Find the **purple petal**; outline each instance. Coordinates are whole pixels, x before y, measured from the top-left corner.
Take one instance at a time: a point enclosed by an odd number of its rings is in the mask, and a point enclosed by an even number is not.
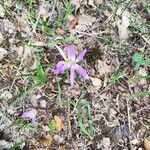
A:
[[[78,62],[82,60],[83,60],[83,58],[85,54],[87,51],[86,49],[82,51],[79,55],[76,60],[76,62]]]
[[[35,124],[36,122],[36,118],[32,118],[32,123]]]
[[[75,68],[73,67],[71,67],[70,72],[70,77],[71,87],[73,87],[75,76]]]
[[[70,60],[75,60],[75,50],[74,45],[69,45],[67,46],[68,50],[68,57],[72,59]]]
[[[58,50],[63,58],[64,58],[64,61],[66,59],[66,55],[62,49],[57,45],[55,45]]]
[[[89,78],[89,77],[85,69],[84,70],[81,66],[80,67],[77,63],[75,68],[78,72],[83,78],[88,80]]]
[[[54,73],[55,74],[57,75],[61,73],[61,69],[62,67],[65,63],[65,61],[59,61],[56,66],[56,70],[55,68]]]
[[[36,121],[36,113],[37,113],[36,109],[31,109],[31,110],[23,113],[22,116],[24,119],[28,119],[32,121],[32,123],[35,123]]]
[[[62,75],[66,69],[67,70],[70,66],[70,64],[65,63],[62,67],[60,71],[61,71]]]

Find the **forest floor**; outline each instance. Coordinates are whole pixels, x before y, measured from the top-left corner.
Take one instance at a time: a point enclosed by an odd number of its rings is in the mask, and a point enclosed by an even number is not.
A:
[[[0,5],[0,150],[102,150],[150,150],[150,66],[150,4],[149,0],[72,0],[50,0],[1,0]],[[69,44],[74,44],[78,56],[83,49],[88,50],[80,64],[88,73],[90,80],[85,80],[77,73],[73,87],[70,84],[70,73],[68,70],[63,74],[55,75],[54,70],[57,63],[63,59],[55,45],[58,45],[65,51]],[[22,117],[22,114],[31,110],[35,109],[36,119],[36,124]]]

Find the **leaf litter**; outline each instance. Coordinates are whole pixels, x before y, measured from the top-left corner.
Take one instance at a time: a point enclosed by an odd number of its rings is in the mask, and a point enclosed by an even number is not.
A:
[[[65,1],[32,1],[25,2],[9,0],[2,5],[0,16],[0,53],[0,133],[0,147],[9,149],[18,145],[22,150],[25,145],[29,149],[108,149],[148,149],[149,145],[149,115],[150,111],[149,106],[149,95],[146,95],[150,89],[149,82],[149,64],[144,62],[149,62],[149,42],[148,42],[149,20],[142,16],[148,16],[145,11],[149,8],[146,1],[142,1],[129,3],[126,1],[109,1],[97,0],[93,1],[75,0],[68,3]],[[54,45],[58,44],[61,48],[74,43],[79,50],[86,48],[87,52],[80,66],[85,67],[91,79],[86,81],[77,76],[73,88],[70,87],[69,82],[70,77],[68,72],[59,75],[59,90],[55,79],[54,70],[56,63],[62,60]],[[23,113],[31,108],[37,109],[36,122],[35,127],[30,121],[20,120]],[[22,98],[11,109],[7,109],[18,97]],[[42,83],[30,90],[31,85],[38,82]],[[136,53],[140,54],[140,59],[133,59]],[[37,52],[40,59],[37,67]],[[57,97],[61,102],[61,107],[59,106]],[[19,72],[23,76],[17,76]],[[87,94],[82,96],[83,91]],[[128,98],[132,98],[130,100],[126,103]],[[129,96],[134,94],[134,98]],[[76,51],[77,55],[81,52]]]

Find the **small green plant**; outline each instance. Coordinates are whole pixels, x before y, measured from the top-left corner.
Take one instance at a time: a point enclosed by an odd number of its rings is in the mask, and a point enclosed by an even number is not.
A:
[[[91,139],[93,139],[95,135],[95,130],[92,120],[91,104],[91,103],[84,98],[86,94],[86,92],[84,92],[79,99],[76,109],[76,111],[77,121],[80,128],[80,131],[86,135]]]
[[[57,98],[58,102],[58,106],[61,108],[63,107],[63,103],[62,100],[61,95],[62,91],[61,93],[60,81],[59,83],[60,79],[60,78],[56,76],[56,79],[58,91]]]
[[[29,8],[29,10],[32,10],[34,5],[36,2],[36,0],[27,0],[27,2],[26,2]]]
[[[131,27],[139,31],[140,33],[145,34],[149,33],[148,30],[149,25],[148,25],[146,20],[142,18],[139,14],[135,13],[137,14],[133,14],[131,17],[131,23],[130,27]]]
[[[17,75],[17,77],[27,77],[33,80],[34,81],[33,85],[40,86],[42,86],[46,81],[46,75],[43,69],[43,67],[40,61],[40,58],[38,54],[37,53],[36,60],[36,69],[33,73],[25,74]]]
[[[36,131],[37,126],[36,126],[29,122],[23,119],[21,119],[13,121],[11,125],[8,127],[12,128],[16,128],[20,130],[26,130],[27,128],[33,131]]]
[[[150,16],[150,4],[148,4],[146,9],[149,16]]]
[[[133,61],[137,63],[136,64],[134,68],[136,70],[137,70],[141,67],[139,66],[148,66],[150,63],[146,60],[144,58],[140,53],[135,53],[133,56]]]
[[[44,32],[48,35],[50,36],[54,36],[55,34],[54,30],[52,30],[49,26],[49,22],[47,21],[45,21],[41,19],[39,22],[39,24]]]
[[[70,1],[66,3],[65,8],[66,16],[68,16],[72,14],[73,10],[72,6]]]
[[[66,45],[72,43],[73,43],[78,40],[78,36],[74,35],[70,35],[72,36],[63,36],[62,41],[63,44]]]
[[[16,150],[20,149],[21,145],[25,143],[24,139],[23,141],[16,143],[9,149],[12,150]]]
[[[46,80],[47,80],[45,70],[44,72],[43,67],[40,61],[40,58],[38,54],[37,53],[36,60],[36,70],[32,73],[24,74],[16,75],[16,77],[27,77],[32,80],[33,80],[33,83],[32,84],[27,90],[23,91],[17,99],[8,106],[10,107],[14,105],[18,103],[17,102],[22,100],[30,93],[34,90],[41,86],[45,84]]]
[[[53,119],[51,119],[50,122],[49,126],[50,130],[50,133],[53,134],[55,130],[56,126],[55,120]]]

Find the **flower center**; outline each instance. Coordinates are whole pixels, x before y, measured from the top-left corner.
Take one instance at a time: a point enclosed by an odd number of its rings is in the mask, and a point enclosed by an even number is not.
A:
[[[69,57],[65,59],[66,64],[67,63],[70,63],[71,61],[71,59]]]

